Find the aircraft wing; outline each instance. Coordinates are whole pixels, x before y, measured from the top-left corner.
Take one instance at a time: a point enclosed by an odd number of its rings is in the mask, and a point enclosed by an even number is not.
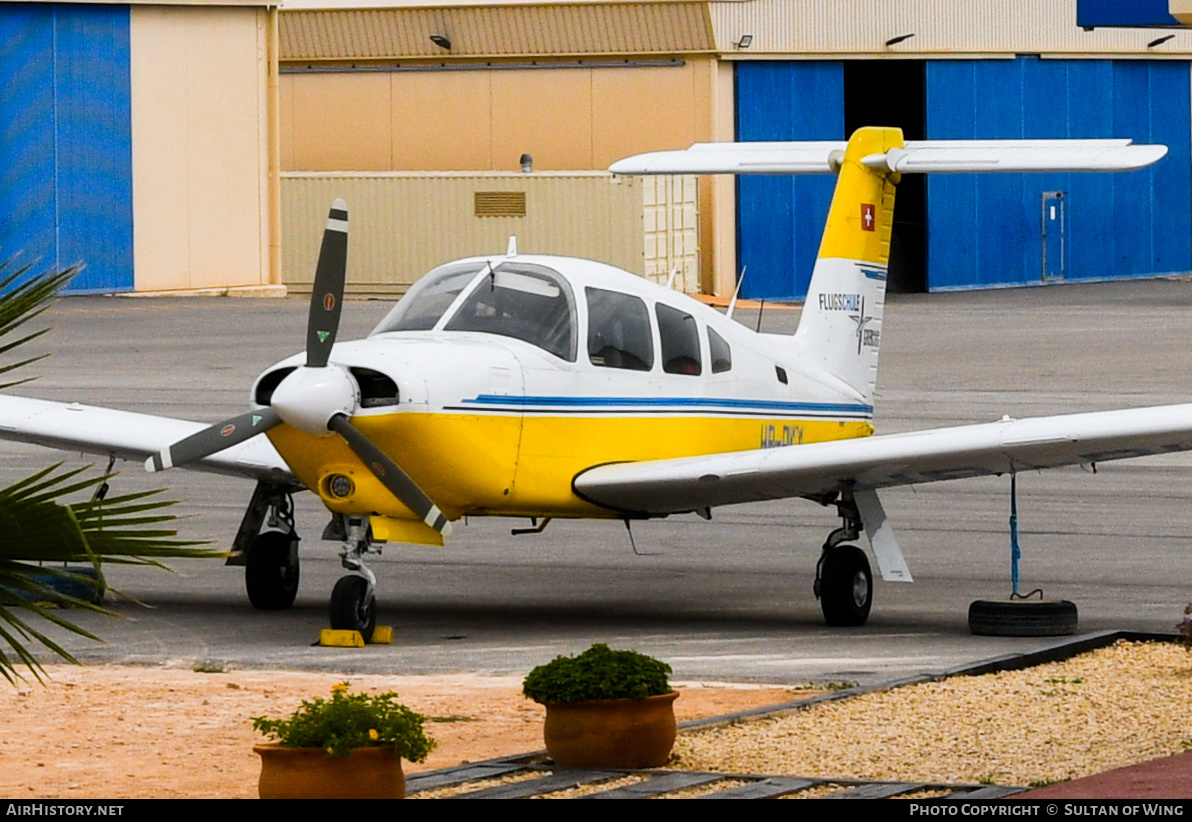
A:
[[[62,403],[0,394],[0,439],[32,443],[67,451],[89,453],[143,461],[151,455],[208,426],[201,423],[70,403]],[[208,472],[279,482],[299,483],[267,438],[259,436],[205,458],[186,467]]]
[[[576,493],[594,503],[628,513],[660,515],[736,503],[817,495],[842,490],[863,490],[1072,465],[1192,450],[1192,404],[1165,406],[1001,421],[915,432],[704,456],[598,466],[580,473],[572,482]]]

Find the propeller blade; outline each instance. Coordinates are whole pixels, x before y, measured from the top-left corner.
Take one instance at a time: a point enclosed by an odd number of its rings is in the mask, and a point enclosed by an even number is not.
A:
[[[277,425],[282,420],[272,408],[265,408],[245,413],[209,427],[179,441],[147,459],[145,465],[147,472],[157,472],[196,461],[244,441]]]
[[[306,347],[306,366],[318,368],[326,366],[338,331],[346,273],[348,216],[347,205],[343,199],[336,199],[330,209],[323,237],[313,285],[308,320]]]
[[[450,535],[452,528],[451,523],[439,509],[401,468],[362,433],[352,425],[348,417],[337,413],[328,423],[328,427],[342,436],[352,450],[396,498],[430,526],[445,536]]]

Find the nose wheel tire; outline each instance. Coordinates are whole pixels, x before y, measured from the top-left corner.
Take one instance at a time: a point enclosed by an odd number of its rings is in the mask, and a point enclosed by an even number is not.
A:
[[[376,624],[375,596],[370,594],[368,581],[363,576],[349,575],[338,579],[331,596],[329,613],[331,628],[339,630],[358,630],[366,642],[370,641]]]
[[[853,627],[863,625],[867,620],[872,603],[873,582],[871,569],[867,558],[862,550],[852,545],[840,545],[828,550],[822,560],[819,583],[819,593],[823,615],[829,625],[837,627]]]
[[[299,583],[299,564],[296,547],[297,538],[293,535],[277,531],[270,531],[258,535],[249,548],[245,568],[245,583],[248,596],[253,607],[259,610],[286,610],[294,603]]]

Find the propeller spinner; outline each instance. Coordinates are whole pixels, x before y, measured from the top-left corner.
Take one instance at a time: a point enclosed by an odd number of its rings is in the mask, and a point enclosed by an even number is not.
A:
[[[197,461],[266,431],[282,422],[309,433],[322,436],[338,434],[393,496],[444,537],[451,533],[451,524],[436,505],[403,470],[350,421],[359,403],[359,388],[347,369],[328,361],[339,327],[346,271],[348,214],[346,203],[338,198],[331,206],[322,241],[313,287],[307,325],[305,366],[295,369],[275,388],[269,407],[246,412],[197,432],[150,457],[144,465],[148,471],[155,472]]]

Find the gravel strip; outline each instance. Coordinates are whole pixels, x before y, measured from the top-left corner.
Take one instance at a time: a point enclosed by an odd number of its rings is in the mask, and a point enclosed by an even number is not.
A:
[[[1021,670],[927,682],[815,706],[788,716],[680,736],[675,749],[680,759],[669,766],[686,770],[953,783],[1048,784],[1176,753],[1192,745],[1192,656],[1182,647],[1168,643],[1122,642],[1064,661]]]

